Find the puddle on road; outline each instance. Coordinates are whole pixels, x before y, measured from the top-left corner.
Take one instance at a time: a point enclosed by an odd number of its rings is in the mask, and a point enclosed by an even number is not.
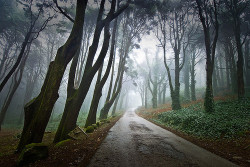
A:
[[[132,131],[137,131],[144,132],[142,131],[146,132],[144,131],[148,132],[153,131],[147,127],[143,124],[139,124],[134,121],[130,121],[130,122],[129,126]]]

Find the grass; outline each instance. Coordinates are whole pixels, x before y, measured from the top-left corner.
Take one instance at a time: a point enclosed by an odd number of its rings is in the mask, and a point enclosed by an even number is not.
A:
[[[239,102],[235,100],[230,100],[226,101],[217,101],[215,104],[215,113],[205,113],[203,106],[203,103],[194,104],[186,108],[176,111],[172,111],[164,112],[160,113],[157,117],[153,118],[154,121],[164,125],[183,132],[188,134],[200,137],[213,138],[232,138],[248,134],[250,129],[250,101],[248,100],[243,102]]]

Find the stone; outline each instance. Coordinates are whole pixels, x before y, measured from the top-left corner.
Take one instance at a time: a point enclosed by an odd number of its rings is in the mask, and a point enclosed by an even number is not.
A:
[[[88,136],[78,125],[75,129],[68,133],[68,136],[73,139],[76,140],[83,140],[87,138]]]

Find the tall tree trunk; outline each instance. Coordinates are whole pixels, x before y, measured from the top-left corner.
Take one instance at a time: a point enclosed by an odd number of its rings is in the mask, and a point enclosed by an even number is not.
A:
[[[77,0],[76,15],[74,23],[72,30],[68,39],[64,45],[58,49],[55,61],[51,62],[43,85],[40,93],[35,99],[28,103],[25,107],[25,118],[23,130],[19,144],[17,150],[20,151],[24,148],[25,145],[32,143],[40,143],[42,140],[46,126],[47,126],[51,113],[55,103],[59,97],[58,92],[64,72],[68,64],[74,56],[79,48],[80,47],[83,29],[85,11],[87,4],[87,0]]]
[[[177,110],[181,109],[180,100],[180,80],[179,82],[180,76],[180,71],[181,69],[179,63],[180,65],[179,60],[179,51],[175,51],[175,87],[174,92],[172,96],[172,108],[173,110]]]
[[[239,19],[238,17],[234,19],[234,32],[236,44],[238,58],[237,63],[237,76],[238,92],[238,99],[241,100],[245,95],[244,79],[243,72],[244,62],[243,57],[242,46],[240,34],[240,17]]]
[[[145,104],[144,102],[145,106],[146,110],[148,108],[147,97],[147,93],[148,89],[145,83],[145,98],[144,96]]]
[[[243,99],[245,95],[244,78],[243,67],[244,69],[244,61],[242,47],[243,43],[241,41],[241,16],[243,12],[241,4],[242,3],[237,0],[232,0],[228,2],[226,2],[226,6],[227,5],[229,11],[232,16],[233,22],[233,29],[236,45],[237,54],[238,58],[237,63],[237,86],[238,100],[239,100]],[[247,5],[246,3],[245,5]]]
[[[86,64],[83,75],[82,80],[78,89],[70,88],[75,91],[71,94],[67,95],[67,98],[65,106],[63,115],[56,133],[54,140],[56,142],[66,139],[69,132],[73,130],[76,126],[77,119],[82,105],[89,90],[92,81],[96,73],[102,64],[104,60],[109,47],[110,35],[109,30],[109,26],[110,22],[121,14],[128,6],[130,1],[116,12],[115,11],[116,0],[112,0],[111,7],[110,11],[105,19],[102,18],[104,13],[104,8],[105,0],[102,0],[101,3],[98,16],[92,44],[89,48],[88,56],[87,59]],[[104,27],[104,39],[101,51],[95,63],[93,65],[94,58],[97,51],[98,46],[101,33]]]
[[[213,81],[213,94],[216,96],[218,93],[218,85],[219,79],[217,73],[218,70],[216,61],[215,60],[215,65],[213,71],[213,77],[212,75],[213,79],[212,83]]]
[[[103,65],[101,67],[99,70],[99,71],[95,88],[93,98],[91,104],[91,105],[88,116],[86,122],[85,127],[90,126],[88,125],[95,124],[96,122],[96,116],[97,110],[101,96],[102,96],[102,90],[107,80],[111,69],[112,63],[112,61],[114,65],[115,63],[115,58],[113,61],[113,59],[115,52],[116,34],[117,25],[117,21],[118,20],[116,17],[113,27],[111,43],[111,47],[109,60],[107,68],[105,73],[102,79],[101,80],[101,76]]]
[[[114,116],[116,111],[117,106],[120,96],[121,93],[120,92],[116,99],[114,105],[113,109],[112,110],[112,116]]]
[[[195,54],[194,52],[192,55],[192,58],[190,68],[191,83],[190,85],[191,89],[191,99],[192,101],[196,101],[196,92],[195,88],[196,89],[195,87],[196,83],[195,76],[195,57],[196,59]]]
[[[102,87],[100,85],[101,77],[102,73],[103,65],[102,65],[99,70],[98,74],[95,88],[93,96],[91,103],[91,104],[88,115],[86,120],[85,127],[87,127],[91,125],[96,123],[96,114],[98,107],[100,99],[102,95]]]
[[[219,59],[219,64],[220,70],[219,69],[220,73],[221,82],[220,83],[221,87],[225,88],[225,78],[223,68],[223,64],[222,59],[223,61],[222,55],[221,53],[218,59]]]
[[[230,86],[231,88],[230,83],[230,77],[229,76],[230,72],[228,71],[230,71],[229,67],[230,69],[229,64],[229,57],[225,51],[225,57],[226,71],[226,84],[227,82],[226,86],[227,90],[230,90]]]
[[[250,87],[250,57],[249,53],[250,55],[249,47],[250,41],[248,38],[245,43],[245,57],[244,55],[245,61],[245,65],[244,63],[245,67],[245,78],[246,88],[247,86],[249,91]]]
[[[107,119],[108,113],[115,100],[118,96],[120,92],[122,87],[122,82],[124,73],[124,69],[125,61],[124,59],[124,64],[122,68],[118,79],[119,79],[119,81],[118,86],[116,90],[113,94],[110,100],[103,105],[105,106],[101,109],[100,114],[100,119]]]
[[[189,67],[190,69],[190,63],[189,56],[186,56],[186,62],[184,66],[184,86],[185,84],[184,91],[184,96],[185,100],[189,101],[190,99],[190,72]]]
[[[162,103],[165,104],[166,102],[166,84],[164,83],[163,89],[162,100],[163,98]]]
[[[200,20],[202,24],[204,34],[205,38],[206,58],[206,88],[204,104],[205,110],[207,112],[214,112],[214,101],[213,92],[212,79],[214,64],[216,46],[218,38],[219,24],[217,16],[217,1],[213,0],[213,13],[214,19],[211,15],[211,13],[208,13],[207,10],[205,2],[199,1],[201,0],[196,0],[196,3],[198,7],[198,12]],[[214,22],[215,33],[212,41],[211,42],[210,35],[210,25],[208,25],[209,20],[213,22]]]

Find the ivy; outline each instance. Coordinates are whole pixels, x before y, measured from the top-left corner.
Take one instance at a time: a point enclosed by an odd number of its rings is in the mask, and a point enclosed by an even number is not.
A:
[[[233,138],[239,136],[246,135],[250,128],[250,101],[245,102],[232,101],[220,102],[216,102],[214,106],[216,110],[212,113],[205,112],[202,103],[198,103],[187,108],[180,109],[182,110],[164,112],[158,115],[158,118],[154,120],[169,127],[179,130],[188,134],[193,135],[200,137],[215,138]]]

